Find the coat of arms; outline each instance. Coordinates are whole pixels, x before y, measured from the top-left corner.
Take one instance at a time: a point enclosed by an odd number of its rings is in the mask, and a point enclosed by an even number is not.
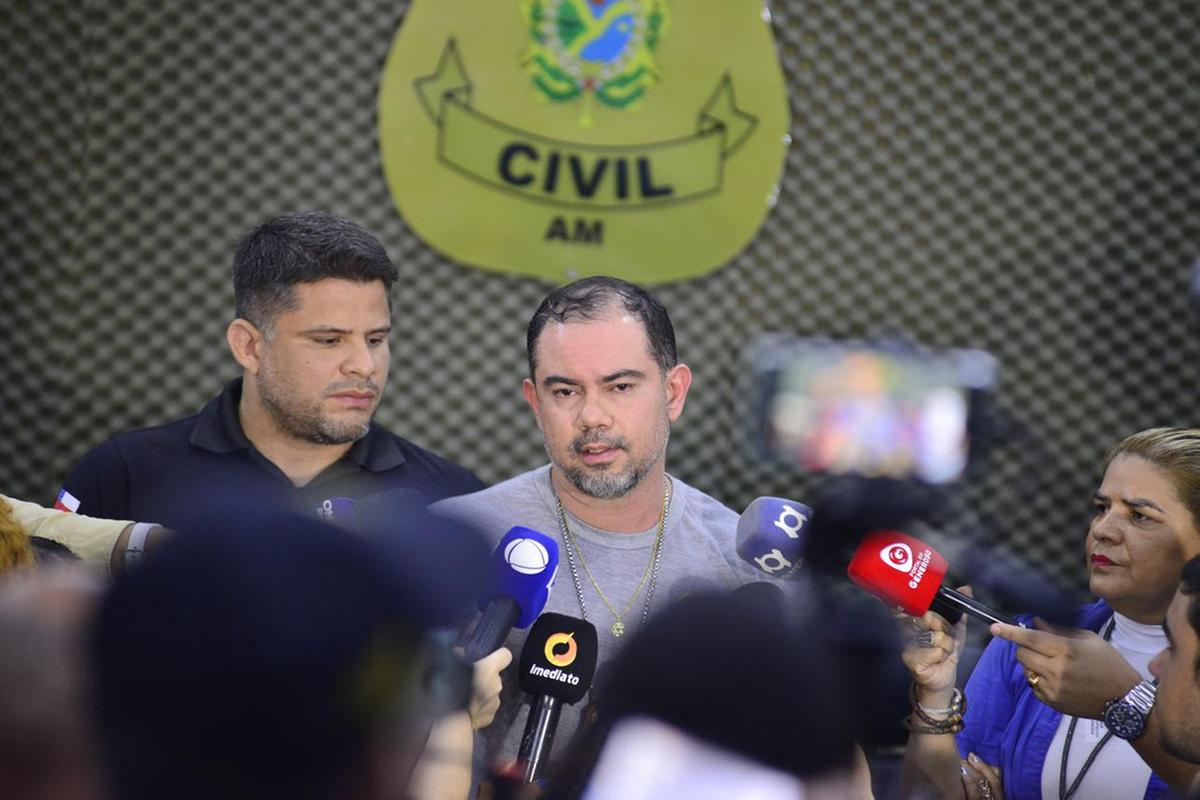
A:
[[[626,108],[634,104],[659,77],[659,67],[654,55],[669,26],[669,10],[666,0],[522,0],[522,16],[533,42],[522,60],[538,93],[551,102],[559,103],[583,100],[584,106],[581,124],[591,125],[591,100],[613,108]]]

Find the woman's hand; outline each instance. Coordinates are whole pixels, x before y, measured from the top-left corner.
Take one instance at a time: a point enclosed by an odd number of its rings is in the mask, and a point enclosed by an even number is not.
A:
[[[917,689],[918,699],[924,704],[938,704],[945,705],[956,684],[957,668],[965,640],[965,618],[955,625],[951,625],[940,615],[934,612],[928,612],[920,618],[904,616],[901,623],[905,642],[902,658],[912,677]],[[959,591],[970,596],[970,587],[961,587]]]
[[[986,764],[972,752],[966,760],[962,760],[962,779],[964,792],[968,800],[1003,800],[1004,796],[1000,772],[998,768]]]
[[[1141,680],[1140,675],[1108,642],[1094,632],[1053,626],[1041,620],[1035,620],[1036,630],[995,623],[990,628],[991,634],[1017,644],[1016,658],[1025,668],[1027,681],[1037,698],[1055,710],[1068,715],[1096,719],[1102,719],[1106,702],[1122,697]]]

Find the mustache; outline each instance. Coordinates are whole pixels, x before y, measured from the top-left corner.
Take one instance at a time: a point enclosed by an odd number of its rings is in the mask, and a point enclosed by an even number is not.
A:
[[[570,444],[571,449],[577,453],[581,452],[587,445],[603,444],[607,448],[629,450],[630,444],[628,440],[620,436],[607,436],[597,431],[583,433],[573,438]]]
[[[326,390],[326,396],[331,396],[338,393],[347,391],[360,392],[369,392],[379,396],[381,390],[379,385],[372,381],[361,382],[349,381],[345,381],[329,385]]]

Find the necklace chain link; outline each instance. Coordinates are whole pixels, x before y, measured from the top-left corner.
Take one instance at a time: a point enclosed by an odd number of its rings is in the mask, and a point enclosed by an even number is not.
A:
[[[615,619],[611,629],[613,637],[620,637],[625,631],[623,619],[629,612],[645,584],[649,581],[641,622],[644,623],[649,613],[650,603],[654,593],[661,556],[661,550],[671,499],[671,482],[664,475],[664,492],[657,532],[650,560],[639,582],[626,605],[619,613],[603,591],[586,563],[582,551],[568,525],[564,508],[558,495],[551,484],[551,491],[554,498],[560,529],[563,536],[570,571],[583,619],[588,619],[582,584],[576,566],[575,553],[578,552],[579,562],[597,594]]]

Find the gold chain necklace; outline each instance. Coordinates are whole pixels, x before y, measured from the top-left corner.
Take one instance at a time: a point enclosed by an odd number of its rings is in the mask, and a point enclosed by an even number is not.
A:
[[[650,583],[643,615],[643,622],[648,614],[656,579],[671,497],[671,481],[664,477],[664,493],[658,528],[650,559],[638,584],[624,608],[619,613],[602,590],[586,563],[582,552],[567,523],[565,511],[556,491],[551,487],[556,506],[559,524],[566,545],[569,566],[579,602],[582,616],[586,620],[587,616],[582,589],[575,564],[574,552],[578,552],[579,562],[596,592],[615,620],[611,628],[613,637],[621,637],[625,631],[624,619],[649,579]]]

